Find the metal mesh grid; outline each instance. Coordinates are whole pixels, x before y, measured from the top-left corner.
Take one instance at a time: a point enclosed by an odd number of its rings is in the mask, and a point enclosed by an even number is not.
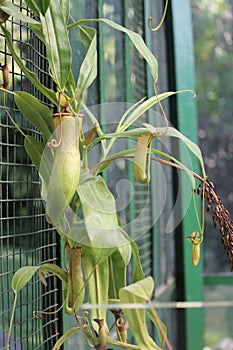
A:
[[[12,124],[6,114],[2,95],[0,105],[0,150],[1,154],[0,165],[1,178],[0,183],[0,300],[1,317],[0,322],[0,348],[5,349],[13,299],[13,293],[11,289],[11,281],[13,274],[19,267],[29,265],[38,265],[44,262],[55,262],[59,256],[59,248],[55,231],[46,223],[43,204],[40,198],[40,182],[36,171],[29,161],[23,146],[23,137]],[[55,342],[59,331],[58,314],[50,315],[45,315],[43,319],[33,318],[33,311],[53,311],[61,304],[57,293],[58,283],[54,277],[47,278],[48,285],[45,289],[36,275],[32,280],[19,294],[11,342],[11,349],[23,350],[40,349],[51,349]],[[50,87],[51,83],[46,72],[46,64],[43,44],[36,37],[31,35],[30,29],[26,26],[11,20],[6,25],[12,34],[17,51],[25,60],[27,67],[38,73],[42,82]],[[42,97],[23,76],[7,50],[4,39],[0,36],[0,61],[2,65],[8,63],[13,79],[13,90],[21,90],[32,92],[41,100]],[[38,132],[28,123],[24,120],[15,107],[12,98],[7,96],[9,112],[25,133],[39,138]],[[21,2],[17,2],[23,12],[28,10],[23,7]]]
[[[134,232],[135,236],[140,236],[141,232],[147,228],[149,230],[140,238],[139,245],[140,255],[143,268],[145,275],[153,275],[152,269],[153,261],[152,233],[151,226],[152,217],[151,206],[150,206],[144,211],[144,215],[140,215],[145,206],[145,202],[150,201],[150,191],[147,186],[134,182],[134,188],[135,198],[134,205],[135,217],[141,216],[134,228]],[[147,95],[147,89],[146,66],[145,61],[143,58],[135,49],[131,48],[132,55],[131,56],[131,75],[132,97],[132,102],[136,102],[138,101]],[[129,0],[129,28],[143,36],[144,36],[144,2],[141,0],[139,1]],[[146,122],[145,118],[139,122],[141,123]]]

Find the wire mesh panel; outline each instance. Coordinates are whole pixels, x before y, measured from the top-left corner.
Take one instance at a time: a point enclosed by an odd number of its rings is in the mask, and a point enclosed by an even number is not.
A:
[[[11,95],[6,95],[6,102],[1,92],[0,107],[0,171],[1,175],[0,184],[0,228],[0,309],[1,314],[0,325],[0,348],[5,349],[13,301],[13,292],[11,288],[11,281],[13,274],[19,267],[29,265],[38,265],[45,262],[55,262],[59,256],[59,248],[55,231],[46,222],[43,205],[40,196],[40,182],[35,168],[30,163],[23,146],[24,137],[11,122],[10,115],[24,133],[39,138],[38,132],[29,123],[24,120],[15,106]],[[36,275],[19,294],[11,339],[11,349],[23,350],[42,349],[51,349],[55,342],[60,331],[61,323],[58,323],[59,314],[48,314],[38,317],[34,317],[33,312],[44,311],[48,312],[55,311],[60,304],[60,297],[58,293],[58,282],[52,277],[47,278],[48,286],[44,288]],[[20,56],[24,58],[26,66],[38,74],[42,82],[48,86],[51,84],[46,73],[46,62],[44,56],[44,47],[37,37],[32,35],[29,27],[9,20],[6,25],[8,30],[12,33],[15,47]],[[13,83],[12,90],[22,90],[32,92],[40,99],[43,97],[32,88],[30,83],[26,80],[8,52],[3,37],[0,37],[0,59],[1,65],[7,64],[11,71]],[[28,10],[22,6],[21,2],[15,2],[26,14]]]
[[[153,263],[152,230],[152,220],[151,203],[150,188],[146,185],[142,185],[135,181],[134,182],[134,192],[135,196],[134,207],[135,224],[133,228],[133,235],[138,238],[139,236],[139,247],[142,265],[145,273],[145,275],[153,275],[152,268]],[[139,101],[147,95],[147,81],[145,60],[143,58],[135,49],[131,48],[131,63],[130,67],[132,96],[132,102],[134,103]],[[144,37],[144,0],[136,1],[130,0],[128,10],[129,28]],[[139,126],[141,126],[143,122],[148,122],[148,118],[146,115],[139,119]]]

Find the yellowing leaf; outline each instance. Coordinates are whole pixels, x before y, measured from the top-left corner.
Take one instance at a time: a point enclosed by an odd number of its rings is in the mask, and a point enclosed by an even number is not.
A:
[[[38,266],[27,266],[21,268],[16,271],[12,279],[12,288],[15,294],[17,294],[28,282],[39,268]]]

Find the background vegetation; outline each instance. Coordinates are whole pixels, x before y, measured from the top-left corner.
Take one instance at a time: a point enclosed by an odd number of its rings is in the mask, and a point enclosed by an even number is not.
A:
[[[233,86],[232,82],[233,76],[233,4],[231,0],[217,0],[213,1],[205,0],[192,0],[195,52],[196,76],[196,85],[198,109],[199,133],[200,145],[204,155],[204,159],[206,167],[206,171],[214,182],[219,195],[230,212],[233,213],[233,183],[232,179],[233,167]],[[222,247],[219,243],[220,237],[218,233],[212,227],[211,218],[209,215],[207,222],[207,227],[205,245],[205,268],[206,272],[219,272],[223,270],[228,271],[227,260],[223,253]]]

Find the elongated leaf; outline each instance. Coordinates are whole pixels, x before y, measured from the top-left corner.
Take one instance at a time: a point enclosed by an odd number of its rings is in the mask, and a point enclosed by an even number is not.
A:
[[[20,111],[26,119],[39,129],[45,142],[47,142],[54,130],[54,126],[50,109],[37,100],[35,97],[28,93],[19,91],[14,93],[15,102]]]
[[[119,299],[119,289],[125,287],[126,283],[126,268],[127,264],[125,264],[125,262],[119,250],[117,250],[108,258],[109,260],[109,292],[108,290],[109,299]]]
[[[145,135],[154,134],[156,138],[169,137],[174,137],[180,139],[195,156],[196,156],[200,163],[204,179],[205,177],[205,171],[203,159],[202,154],[200,149],[196,144],[181,133],[176,129],[172,127],[153,127],[151,124],[149,128],[137,128],[121,132],[102,135],[94,140],[93,141],[90,147],[104,139],[121,138],[135,138],[139,136],[140,135]],[[109,161],[111,161],[111,158],[109,157]]]
[[[144,124],[150,132],[160,133],[161,135],[158,137],[173,137],[177,138],[183,142],[187,147],[196,157],[199,160],[201,167],[204,178],[206,176],[205,173],[204,163],[201,150],[200,149],[197,144],[196,144],[176,129],[172,127],[164,128],[154,128],[152,125],[148,124]]]
[[[41,195],[44,200],[47,200],[47,197],[48,185],[51,173],[53,162],[53,158],[50,150],[46,148],[45,149],[46,145],[43,143],[30,136],[27,136],[24,141],[24,143],[25,149],[30,158],[32,162],[36,167],[40,176],[42,183],[41,191]]]
[[[79,185],[77,189],[81,203],[85,222],[85,226],[93,249],[97,248],[97,254],[102,248],[102,259],[107,258],[117,248],[128,244],[123,231],[118,225],[118,219],[117,217],[115,200],[112,194],[107,187],[104,180],[100,175],[96,178],[91,178]]]
[[[82,106],[90,119],[93,125],[96,127],[98,136],[100,136],[100,137],[104,135],[104,134],[101,128],[98,120],[88,107],[87,107],[83,101],[82,102]],[[105,150],[106,140],[103,139],[101,142],[103,150]]]
[[[89,329],[87,329],[84,327],[74,327],[69,329],[68,330],[68,331],[59,338],[53,347],[52,350],[60,350],[62,346],[68,338],[74,334],[75,333],[79,331],[80,331],[85,334],[88,339],[89,339],[90,343],[91,344],[96,343],[96,344],[98,343],[98,339],[92,335],[92,334]]]
[[[68,22],[69,17],[70,13],[70,0],[60,0],[60,4],[64,18],[65,22],[66,25]]]
[[[173,92],[174,91],[162,93],[156,96],[153,96],[145,101],[139,105],[133,110],[132,111],[125,120],[124,122],[118,130],[119,131],[123,131],[125,130],[132,125],[148,110],[153,106],[164,99],[179,93],[184,92],[186,91],[184,89],[183,91],[179,91]],[[132,108],[131,106],[130,110]]]
[[[53,347],[52,350],[57,350],[61,349],[62,345],[64,344],[67,339],[75,333],[83,329],[81,328],[83,327],[74,327],[72,328],[71,328],[66,332],[59,338]]]
[[[156,58],[148,48],[140,35],[108,19],[104,19],[102,18],[100,19],[84,19],[75,23],[73,23],[67,28],[72,28],[73,26],[83,24],[81,23],[96,22],[100,22],[104,23],[117,30],[123,32],[128,35],[128,36],[135,47],[141,55],[142,55],[149,65],[152,77],[153,77],[153,81],[156,82],[158,78],[158,66]]]
[[[50,3],[50,0],[34,0],[34,2],[36,6],[39,11],[43,16],[45,15]]]
[[[24,64],[22,59],[19,57],[14,49],[12,42],[12,37],[9,31],[1,25],[2,32],[4,33],[7,44],[8,47],[11,54],[15,60],[19,67],[25,75],[39,91],[40,91],[52,102],[56,105],[57,103],[56,97],[55,93],[51,90],[47,88],[39,82],[39,80],[36,74],[27,69]]]
[[[125,120],[128,116],[129,115],[130,115],[132,111],[136,109],[139,105],[141,105],[142,102],[145,101],[146,98],[144,98],[142,99],[136,103],[131,106],[122,116],[117,126],[116,131],[117,132],[121,130],[121,127]]]
[[[88,88],[92,83],[96,77],[97,75],[97,50],[96,46],[97,44],[96,35],[96,31],[95,31],[89,47],[86,55],[84,59],[80,68],[79,76],[76,89],[78,93],[78,96],[77,101],[79,107]],[[84,35],[84,29],[81,34]],[[88,35],[88,33],[85,34]]]
[[[45,40],[43,32],[41,23],[35,25],[34,24],[30,24],[30,26],[33,31],[42,42],[45,42]]]
[[[88,289],[88,300],[90,304],[102,305],[106,305],[108,302],[108,292],[109,274],[109,270],[108,259],[106,259],[102,262],[97,265],[92,257],[92,250],[89,248],[83,250],[83,258],[84,272]],[[91,310],[91,320],[98,319],[102,319],[106,320],[106,308],[100,307]],[[96,331],[98,330],[98,326],[95,322],[91,322]]]
[[[28,282],[39,268],[38,266],[27,266],[21,268],[16,271],[12,279],[12,288],[15,294],[17,294]]]
[[[12,2],[8,2],[8,1],[4,3],[3,3],[0,7],[3,11],[11,16],[12,16],[16,19],[32,24],[37,25],[38,23],[37,21],[27,16],[19,10],[19,7],[15,6]]]
[[[134,266],[133,277],[133,281],[134,283],[141,280],[145,278],[141,263],[140,258],[139,250],[137,245],[130,237],[129,239],[131,246],[134,259]]]
[[[39,173],[40,169],[40,165],[43,152],[44,152],[45,144],[41,142],[30,136],[27,136],[24,141],[24,144],[26,151],[31,159],[33,163],[36,167]]]
[[[96,30],[93,28],[88,26],[82,25],[80,26],[78,26],[80,34],[80,35],[83,45],[86,47],[87,51],[93,39],[96,34]]]
[[[58,90],[63,90],[67,81],[70,72],[71,66],[71,49],[65,22],[59,0],[51,0],[50,5],[45,15],[46,16],[41,16],[41,20],[45,39],[46,51],[52,77],[58,86]]]
[[[180,132],[176,129],[172,127],[169,127],[165,135],[163,136],[174,137],[175,137],[181,140],[189,149],[192,153],[196,156],[200,163],[202,171],[204,177],[206,176],[205,173],[204,163],[201,150],[200,149],[196,144]]]
[[[113,154],[107,158],[93,166],[90,170],[90,172],[96,175],[102,172],[114,161],[121,158],[133,158],[133,157],[135,153],[135,149],[129,149],[124,151],[123,151]]]
[[[34,0],[24,0],[27,5],[35,15],[35,16],[39,17],[39,12],[36,6],[35,5]]]
[[[75,96],[75,93],[76,83],[74,79],[74,77],[72,71],[73,70],[71,70],[67,80],[65,90],[67,90],[70,96],[73,97]],[[75,111],[78,112],[78,111],[79,110]]]
[[[162,350],[154,341],[149,335],[146,323],[146,314],[145,309],[138,309],[133,307],[133,304],[138,303],[145,303],[149,301],[152,295],[154,287],[154,283],[152,277],[148,277],[136,283],[135,283],[121,289],[119,294],[120,296],[120,302],[130,304],[132,305],[132,309],[123,309],[124,314],[126,317],[129,327],[133,334],[135,338],[137,343],[141,350],[149,350],[147,349],[156,350]]]
[[[166,327],[162,321],[161,321],[157,312],[152,308],[148,309],[146,309],[146,314],[149,315],[150,318],[153,323],[154,323],[158,330],[159,339],[161,344],[161,348],[163,349],[166,341],[167,333]]]
[[[64,284],[66,286],[68,282],[68,273],[55,264],[52,264],[46,263],[39,266],[39,271],[45,272],[43,273],[49,272],[53,274],[59,278]]]

